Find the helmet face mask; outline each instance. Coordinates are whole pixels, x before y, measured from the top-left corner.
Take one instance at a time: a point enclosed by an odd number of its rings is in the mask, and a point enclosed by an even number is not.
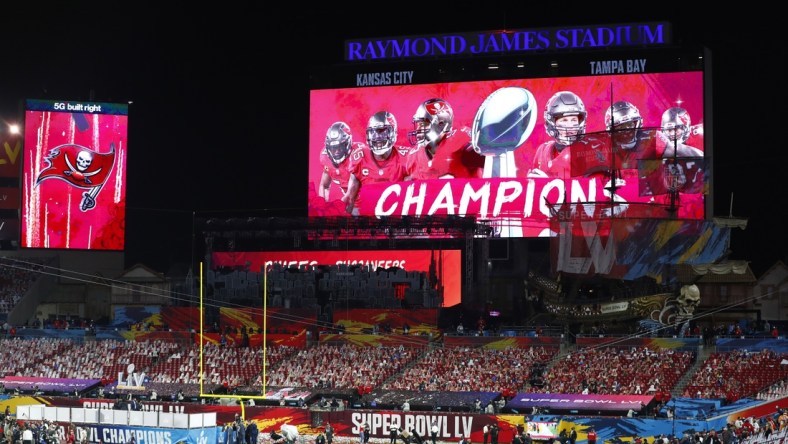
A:
[[[683,108],[677,107],[673,107],[665,111],[662,116],[661,131],[665,139],[670,142],[677,142],[682,143],[686,142],[690,135],[691,131],[691,120],[687,111]]]
[[[397,139],[397,123],[395,117],[390,113],[386,111],[380,111],[373,115],[369,120],[366,132],[367,142],[371,151],[378,156],[387,156],[393,148]]]
[[[430,121],[427,119],[418,119],[414,117],[412,122],[413,126],[413,130],[408,132],[408,141],[412,146],[423,145],[428,142],[427,135],[430,129]]]
[[[556,118],[554,126],[556,134],[555,139],[560,143],[564,145],[569,145],[578,139],[583,134],[584,124],[580,115],[576,113],[568,113]]]
[[[615,144],[625,149],[634,147],[637,140],[638,131],[642,126],[642,118],[637,107],[629,102],[623,101],[619,101],[612,104],[605,113],[605,123],[607,131],[611,131],[613,140]]]
[[[430,144],[435,146],[441,142],[452,130],[453,118],[453,109],[444,99],[432,98],[422,103],[418,108],[413,117],[412,122],[414,129],[408,133],[408,141],[412,146]]]
[[[550,98],[546,104],[544,113],[544,117],[546,132],[558,143],[565,146],[573,143],[579,139],[585,134],[587,113],[583,101],[575,93],[568,91],[559,91]]]
[[[336,122],[327,129],[325,144],[325,150],[335,165],[342,163],[349,155],[352,145],[352,137],[350,127],[344,122]]]
[[[683,143],[687,138],[687,132],[683,126],[669,124],[662,127],[663,134],[664,134],[666,139],[671,142],[675,142],[677,141]]]

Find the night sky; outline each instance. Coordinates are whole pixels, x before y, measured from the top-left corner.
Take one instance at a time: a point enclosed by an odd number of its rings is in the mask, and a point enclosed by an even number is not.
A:
[[[704,18],[676,4],[653,3],[650,13],[632,15],[633,5],[609,3],[605,11],[589,7],[576,9],[567,4],[486,2],[488,9],[462,9],[446,3],[427,4],[362,2],[355,6],[280,4],[276,15],[261,3],[243,9],[213,4],[200,10],[188,3],[172,12],[161,4],[72,2],[51,8],[38,4],[14,6],[2,21],[4,54],[0,59],[0,115],[7,120],[21,119],[24,99],[40,99],[131,103],[127,190],[127,267],[140,262],[164,272],[173,261],[189,262],[193,216],[239,210],[258,216],[305,216],[309,80],[310,70],[342,63],[344,39],[352,38],[653,21],[672,22],[675,40],[700,43],[711,49],[713,58],[713,107],[715,132],[714,215],[725,216],[732,215],[749,219],[747,230],[734,230],[731,259],[750,259],[757,276],[788,254],[782,207],[786,204],[783,166],[788,159],[781,112],[786,103],[783,67],[787,57],[777,19],[736,12],[741,22]]]

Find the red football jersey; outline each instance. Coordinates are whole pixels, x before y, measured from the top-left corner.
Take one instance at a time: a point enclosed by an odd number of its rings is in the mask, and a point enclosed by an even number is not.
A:
[[[387,159],[380,161],[376,160],[371,151],[367,148],[362,151],[360,155],[354,157],[351,165],[350,170],[362,184],[384,182],[396,182],[401,181],[407,176],[406,167],[406,155],[409,150],[403,147],[394,147],[390,155]]]
[[[447,178],[478,178],[482,176],[484,164],[484,157],[473,151],[470,142],[470,137],[465,130],[453,130],[438,146],[434,154],[431,158],[424,146],[419,146],[412,149],[407,156],[406,169],[411,179],[420,180]]]
[[[321,152],[320,158],[320,162],[325,172],[328,173],[332,183],[338,186],[341,190],[343,194],[346,193],[351,173],[350,168],[355,158],[360,158],[363,154],[364,144],[359,142],[354,143],[348,156],[343,162],[338,165],[334,164],[332,159],[325,151]]]
[[[571,151],[570,146],[566,146],[559,152],[555,147],[556,143],[553,139],[541,144],[535,152],[532,166],[532,170],[536,168],[550,177],[568,178],[571,177]]]

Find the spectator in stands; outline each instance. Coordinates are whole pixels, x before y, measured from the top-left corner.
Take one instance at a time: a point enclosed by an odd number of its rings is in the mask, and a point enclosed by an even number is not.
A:
[[[777,427],[775,423],[774,419],[771,415],[766,418],[765,424],[763,428],[763,432],[764,438],[768,439],[769,436],[776,431]]]

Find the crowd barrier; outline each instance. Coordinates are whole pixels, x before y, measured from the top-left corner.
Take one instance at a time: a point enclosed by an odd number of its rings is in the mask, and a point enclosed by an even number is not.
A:
[[[16,416],[17,420],[41,421],[45,420],[53,422],[100,425],[104,424],[137,426],[161,428],[190,429],[213,427],[217,425],[217,412],[191,413],[180,413],[160,411],[144,411],[63,407],[52,407],[40,405],[20,405],[16,407]]]

